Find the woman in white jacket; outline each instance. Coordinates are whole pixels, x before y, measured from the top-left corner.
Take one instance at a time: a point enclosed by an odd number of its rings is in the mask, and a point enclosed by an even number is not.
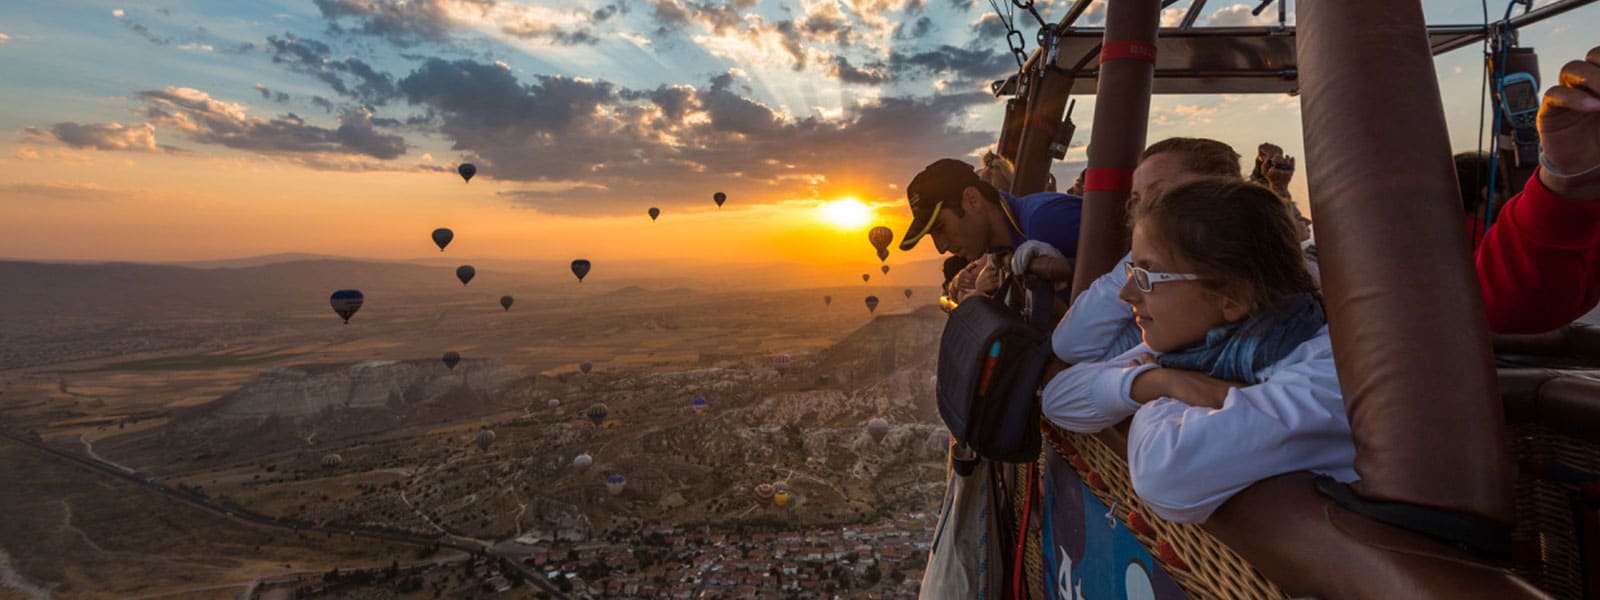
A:
[[[1133,416],[1129,432],[1128,460],[1136,493],[1162,517],[1179,522],[1201,522],[1231,496],[1259,479],[1307,469],[1346,482],[1355,480],[1354,450],[1316,283],[1306,269],[1289,212],[1269,189],[1236,179],[1208,178],[1183,183],[1134,207],[1131,261],[1121,267],[1127,279],[1118,296],[1132,308],[1143,342],[1109,361],[1079,364],[1057,375],[1043,390],[1045,416],[1064,429],[1093,433]]]

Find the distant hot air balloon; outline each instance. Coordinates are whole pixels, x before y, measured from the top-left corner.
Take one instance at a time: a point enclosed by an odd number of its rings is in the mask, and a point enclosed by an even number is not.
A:
[[[461,360],[460,354],[455,351],[446,351],[442,357],[442,362],[446,365],[448,369],[452,370]]]
[[[459,174],[464,180],[464,182],[470,182],[470,180],[477,172],[475,165],[468,163],[462,163],[457,170]]]
[[[879,304],[879,299],[875,296],[867,296],[865,299],[865,304],[869,310],[869,313],[875,313],[875,309]]]
[[[782,481],[773,484],[773,502],[777,507],[782,508],[786,507],[791,499],[792,491],[788,484]]]
[[[330,298],[330,304],[337,315],[343,319],[344,323],[348,324],[349,320],[362,306],[364,302],[364,295],[359,290],[348,289],[335,291]]]
[[[906,288],[903,293],[906,299],[909,300],[913,295],[913,290],[910,288]]]
[[[870,274],[862,274],[862,279],[864,283],[869,281],[870,279]]]
[[[338,454],[327,454],[321,460],[321,466],[324,468],[330,469],[338,467],[342,462],[342,457]]]
[[[720,208],[725,202],[727,198],[725,193],[721,192],[717,192],[713,194],[713,199],[716,205]]]
[[[445,248],[453,239],[453,230],[446,228],[437,228],[431,232],[432,239],[442,252]]]
[[[626,478],[620,474],[612,474],[607,477],[606,484],[606,489],[609,494],[613,496],[620,494],[624,489],[626,485]]]
[[[892,230],[884,226],[878,226],[871,229],[868,234],[869,241],[873,247],[879,251],[881,257],[886,257],[887,248],[893,240],[893,234]]]
[[[770,483],[763,482],[754,486],[754,495],[758,502],[762,504],[766,504],[771,502],[775,493],[774,486]]]
[[[775,369],[781,374],[787,372],[791,364],[791,359],[789,355],[785,354],[780,354],[773,357],[772,362]]]
[[[492,430],[484,429],[479,431],[475,438],[475,443],[479,446],[481,450],[487,451],[496,439],[496,435]]]
[[[591,266],[590,260],[582,259],[578,259],[571,262],[571,269],[581,284],[585,276],[590,272]]]
[[[698,415],[703,413],[708,408],[708,401],[703,397],[696,396],[692,401],[691,406],[693,411]]]
[[[584,374],[590,373],[593,367],[592,363],[589,361],[582,361],[579,366],[580,371]]]
[[[886,275],[888,274],[890,270],[890,266],[888,265],[882,265],[880,268],[882,274]]]
[[[475,276],[475,269],[470,265],[461,265],[456,271],[456,275],[465,287]]]
[[[831,303],[832,299],[831,295],[825,295],[824,298],[825,306],[831,306]]]
[[[609,413],[607,406],[602,403],[598,403],[589,407],[585,412],[586,417],[592,421],[597,426],[601,426]]]
[[[584,472],[592,465],[593,461],[592,457],[586,453],[577,455],[573,460],[572,463],[574,470],[580,473]]]
[[[876,251],[878,258],[882,261],[886,261],[889,255],[889,250],[885,249],[879,249]]]
[[[500,304],[507,312],[514,302],[513,296],[509,295],[505,295],[500,298]]]
[[[880,442],[885,438],[889,431],[889,423],[883,418],[877,417],[870,419],[867,425],[868,432],[875,442]]]
[[[560,399],[552,398],[547,400],[546,404],[548,409],[554,410],[559,408],[561,404]]]
[[[661,212],[659,208],[651,207],[647,211],[652,221],[655,221],[659,216]]]

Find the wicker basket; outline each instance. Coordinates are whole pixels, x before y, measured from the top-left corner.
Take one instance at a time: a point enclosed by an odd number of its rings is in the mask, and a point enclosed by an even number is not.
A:
[[[1095,437],[1063,430],[1045,423],[1045,438],[1058,454],[1067,459],[1097,498],[1107,506],[1130,507],[1128,512],[1118,512],[1118,517],[1153,556],[1164,563],[1167,572],[1193,599],[1253,600],[1280,599],[1286,595],[1243,559],[1197,525],[1175,523],[1159,518],[1134,494],[1126,460]]]
[[[1512,537],[1515,543],[1514,572],[1542,590],[1558,598],[1584,598],[1582,547],[1574,517],[1574,497],[1580,493],[1579,486],[1547,475],[1549,464],[1554,463],[1589,473],[1600,473],[1600,445],[1558,433],[1545,426],[1534,424],[1513,424],[1509,429],[1513,454],[1519,466],[1515,489],[1518,521]],[[1598,552],[1600,548],[1590,548],[1589,552]],[[1592,590],[1590,594],[1600,594],[1600,590]]]

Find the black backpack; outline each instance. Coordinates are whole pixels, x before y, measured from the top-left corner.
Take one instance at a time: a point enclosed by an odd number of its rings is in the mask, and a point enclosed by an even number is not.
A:
[[[1026,278],[1027,308],[1021,312],[1001,300],[979,296],[965,300],[952,311],[942,334],[939,355],[937,389],[940,415],[956,441],[967,444],[980,456],[998,462],[1032,462],[1038,457],[1041,445],[1039,388],[1053,356],[1049,335],[1054,291],[1050,283],[1034,275]],[[1011,290],[1012,299],[1021,296],[1015,282],[1002,288]]]

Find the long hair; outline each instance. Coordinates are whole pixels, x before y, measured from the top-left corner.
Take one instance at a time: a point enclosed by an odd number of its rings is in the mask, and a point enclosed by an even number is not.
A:
[[[1135,207],[1130,219],[1166,245],[1167,249],[1190,264],[1208,288],[1227,293],[1257,309],[1274,308],[1295,294],[1317,292],[1316,283],[1307,271],[1290,212],[1284,200],[1268,188],[1233,177],[1206,177],[1177,185]]]

